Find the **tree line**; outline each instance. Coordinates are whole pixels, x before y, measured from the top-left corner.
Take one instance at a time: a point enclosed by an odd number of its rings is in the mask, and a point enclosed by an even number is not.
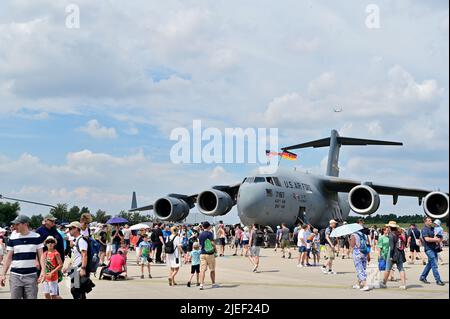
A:
[[[58,223],[68,223],[74,221],[79,221],[82,214],[87,213],[91,213],[88,207],[79,208],[78,206],[72,206],[70,209],[67,204],[60,203],[55,206],[57,208],[53,208],[48,212],[56,218]],[[0,226],[7,226],[20,214],[20,204],[17,202],[13,203],[5,202],[0,202]],[[117,216],[127,219],[130,225],[146,222],[154,222],[154,217],[142,215],[138,212],[132,212],[121,211]],[[112,216],[105,211],[99,209],[92,215],[93,221],[100,223],[106,223]],[[42,223],[44,216],[41,214],[36,214],[30,217],[30,228],[38,228]]]

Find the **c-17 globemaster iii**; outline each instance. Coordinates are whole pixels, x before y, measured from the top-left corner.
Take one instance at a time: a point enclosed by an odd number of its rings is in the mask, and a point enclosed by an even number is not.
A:
[[[181,222],[188,216],[189,212],[196,204],[200,212],[209,216],[221,216],[227,214],[236,205],[240,220],[244,225],[256,224],[273,227],[282,223],[290,227],[298,223],[308,223],[318,228],[324,228],[332,218],[340,222],[345,221],[351,211],[361,215],[368,215],[376,212],[380,204],[380,195],[392,195],[394,206],[400,196],[418,197],[418,204],[423,205],[424,213],[433,218],[444,218],[448,216],[449,210],[449,197],[448,193],[423,189],[391,186],[372,182],[365,182],[340,178],[338,164],[340,147],[344,145],[403,145],[403,143],[345,137],[341,137],[336,130],[332,130],[330,137],[305,143],[284,147],[283,151],[312,147],[329,147],[327,170],[325,175],[316,175],[293,170],[278,168],[275,172],[265,173],[261,170],[257,173],[247,177],[240,183],[233,185],[226,185],[214,186],[210,189],[193,195],[171,194],[156,200],[152,205],[137,207],[135,193],[133,193],[133,201],[131,211],[153,210],[157,218],[163,221]]]

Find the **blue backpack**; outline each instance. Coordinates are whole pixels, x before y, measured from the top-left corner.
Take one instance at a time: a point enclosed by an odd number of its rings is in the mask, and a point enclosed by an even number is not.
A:
[[[86,271],[90,273],[94,273],[98,270],[100,259],[99,261],[100,245],[97,240],[96,240],[91,237],[83,236],[82,238],[88,243],[88,247],[87,254],[88,259],[87,264]],[[78,240],[76,243],[76,247],[79,253],[81,253],[81,252],[79,248]]]
[[[370,249],[367,243],[367,239],[366,235],[362,234],[361,232],[357,232],[358,235],[360,240],[360,245],[359,249],[362,254],[368,254],[370,251]]]

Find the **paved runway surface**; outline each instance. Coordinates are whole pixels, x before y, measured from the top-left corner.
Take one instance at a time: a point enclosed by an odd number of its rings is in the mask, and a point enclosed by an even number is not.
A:
[[[227,256],[217,258],[217,282],[221,284],[219,288],[211,288],[208,274],[205,290],[201,291],[195,285],[188,289],[186,282],[190,275],[190,265],[183,265],[176,278],[178,286],[169,287],[167,278],[168,267],[164,265],[152,265],[152,273],[153,279],[140,279],[140,267],[135,264],[135,252],[129,252],[128,263],[128,269],[129,279],[125,281],[113,281],[93,279],[96,285],[93,291],[88,294],[88,298],[119,299],[137,298],[154,299],[178,299],[188,298],[192,299],[207,298],[241,299],[250,298],[284,299],[288,298],[299,299],[318,298],[337,299],[390,299],[394,298],[407,299],[449,299],[449,284],[448,247],[443,252],[445,264],[439,267],[440,273],[446,286],[442,287],[435,285],[431,271],[428,279],[432,284],[426,285],[417,280],[424,266],[417,262],[413,265],[406,264],[407,290],[399,290],[400,281],[388,282],[388,289],[376,289],[366,292],[352,289],[356,276],[352,260],[338,258],[335,262],[334,270],[338,271],[336,275],[326,275],[321,272],[320,267],[297,268],[297,253],[292,250],[294,259],[282,259],[280,251],[275,253],[273,249],[262,249],[260,270],[257,274],[252,272],[252,265],[247,258],[239,256]],[[65,281],[60,284],[62,298],[72,299]],[[10,297],[8,285],[0,290],[0,299],[6,299]],[[43,298],[41,286],[39,292],[39,298]],[[400,278],[396,273],[396,279]]]

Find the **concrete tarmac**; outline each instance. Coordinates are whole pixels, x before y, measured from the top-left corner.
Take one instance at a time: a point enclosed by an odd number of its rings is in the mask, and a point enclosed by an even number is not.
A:
[[[240,299],[250,298],[255,299],[265,298],[270,299],[449,299],[449,267],[448,262],[449,252],[447,248],[441,253],[444,259],[444,265],[439,266],[439,272],[446,285],[442,287],[436,285],[432,273],[428,275],[428,280],[432,284],[424,284],[419,281],[419,276],[425,266],[417,261],[414,265],[405,264],[407,280],[407,290],[399,290],[400,283],[398,272],[394,275],[397,281],[388,282],[388,289],[376,289],[366,292],[352,289],[356,279],[355,269],[352,260],[337,258],[334,263],[334,269],[337,275],[327,275],[322,273],[319,267],[296,268],[298,253],[292,248],[292,259],[282,259],[280,249],[277,253],[272,249],[261,249],[261,258],[259,272],[252,272],[253,267],[248,258],[237,256],[231,256],[232,252],[227,247],[225,257],[218,257],[216,261],[216,278],[220,288],[211,288],[209,274],[207,274],[205,290],[200,290],[195,285],[195,276],[193,286],[189,288],[185,285],[190,275],[190,265],[182,265],[176,279],[178,286],[169,286],[167,276],[170,269],[165,265],[151,265],[152,279],[147,278],[147,269],[145,269],[145,279],[140,279],[140,266],[136,265],[134,252],[128,252],[128,281],[117,281],[99,280],[91,275],[96,287],[88,295],[88,299]],[[66,280],[60,283],[61,296],[66,299],[72,299]],[[10,299],[9,284],[0,289],[0,299]],[[376,259],[372,254],[372,262],[370,267],[376,267]],[[43,298],[42,285],[39,285],[39,298]]]

